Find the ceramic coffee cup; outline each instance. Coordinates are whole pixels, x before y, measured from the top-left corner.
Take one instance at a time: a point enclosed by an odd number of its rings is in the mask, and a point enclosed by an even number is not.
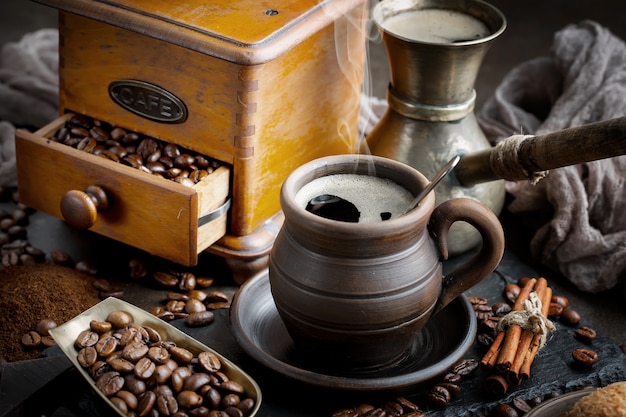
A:
[[[434,208],[435,197],[432,192],[416,207],[405,212],[413,199],[429,182],[424,176],[408,165],[387,158],[348,154],[321,158],[301,166],[290,174],[282,186],[280,200],[285,220],[270,253],[269,276],[272,294],[278,311],[297,348],[321,361],[346,369],[359,370],[389,366],[400,360],[411,346],[417,334],[430,317],[494,270],[502,258],[504,249],[504,235],[501,224],[493,212],[477,201],[465,198],[449,200]],[[444,276],[441,261],[447,259],[447,232],[455,221],[465,221],[476,227],[482,237],[482,245],[478,253],[464,265]],[[353,203],[361,216],[358,222],[325,218],[306,209],[317,197],[330,195]]]

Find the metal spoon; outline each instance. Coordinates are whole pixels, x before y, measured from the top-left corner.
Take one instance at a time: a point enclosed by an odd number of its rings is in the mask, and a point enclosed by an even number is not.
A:
[[[433,178],[426,186],[414,199],[409,207],[405,212],[405,213],[409,211],[418,206],[421,202],[433,189],[438,183],[454,169],[458,163],[460,159],[460,155],[457,155],[448,162]]]

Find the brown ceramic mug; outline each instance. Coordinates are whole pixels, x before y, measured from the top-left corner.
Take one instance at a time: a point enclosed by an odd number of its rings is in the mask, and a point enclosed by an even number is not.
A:
[[[435,196],[432,192],[416,207],[404,213],[410,202],[429,181],[413,167],[387,158],[348,154],[321,158],[301,166],[290,174],[282,186],[280,200],[285,219],[270,254],[269,277],[272,294],[278,311],[297,348],[307,354],[349,370],[379,369],[399,361],[411,346],[417,334],[433,314],[492,272],[501,260],[504,249],[504,235],[501,224],[493,212],[477,201],[465,198],[448,200],[435,208]],[[359,186],[351,185],[353,194],[362,212],[370,205],[381,212],[381,219],[355,223],[322,217],[305,208],[313,195],[340,193],[346,180],[352,180],[356,176],[363,180]],[[466,221],[475,227],[482,235],[482,246],[479,252],[465,264],[444,276],[441,261],[447,259],[447,236],[450,226],[457,221]],[[397,205],[392,199],[405,200]]]

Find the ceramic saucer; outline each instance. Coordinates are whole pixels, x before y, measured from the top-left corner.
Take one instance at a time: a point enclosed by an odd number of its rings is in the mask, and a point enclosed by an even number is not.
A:
[[[319,369],[302,354],[298,352],[277,310],[271,293],[268,274],[263,273],[245,282],[235,295],[230,310],[231,325],[234,337],[245,352],[263,365],[285,376],[306,383],[322,387],[347,390],[372,390],[400,389],[425,382],[444,373],[469,350],[474,341],[477,325],[473,309],[465,296],[458,297],[429,321],[416,337],[413,347],[401,361],[388,368],[357,375]]]

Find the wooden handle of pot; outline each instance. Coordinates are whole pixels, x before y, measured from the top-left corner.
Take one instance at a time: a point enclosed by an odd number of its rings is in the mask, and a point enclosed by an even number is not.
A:
[[[438,312],[458,296],[478,283],[493,271],[499,264],[504,253],[505,243],[504,231],[498,218],[489,208],[474,199],[466,198],[456,198],[445,201],[435,208],[429,220],[428,229],[440,253],[442,260],[446,260],[448,256],[447,242],[449,229],[455,221],[463,221],[467,222],[476,228],[482,237],[482,245],[479,252],[471,259],[443,277],[442,288],[434,312]]]
[[[626,117],[592,123],[537,136],[513,136],[506,139],[493,148],[480,152],[463,155],[454,172],[460,183],[467,186],[479,183],[502,179],[511,181],[528,180],[538,174],[548,170],[622,155],[626,154]]]

